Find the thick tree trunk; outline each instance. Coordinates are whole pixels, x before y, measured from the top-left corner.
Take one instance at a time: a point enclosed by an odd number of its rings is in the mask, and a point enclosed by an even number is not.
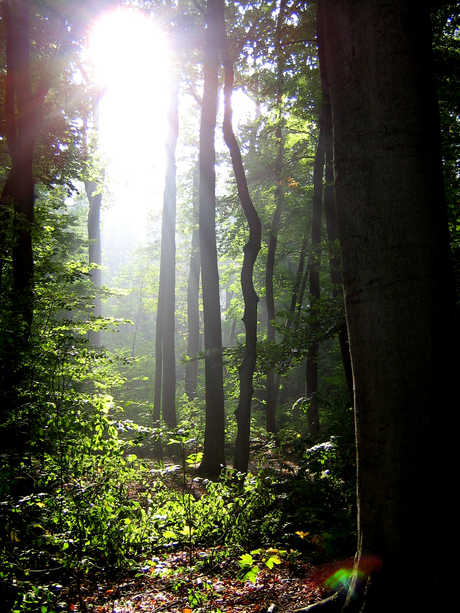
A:
[[[6,62],[7,66],[5,98],[5,122],[7,145],[11,160],[11,170],[3,190],[1,199],[4,206],[12,204],[15,217],[14,224],[16,239],[12,250],[15,303],[18,317],[24,324],[22,335],[24,339],[28,337],[32,323],[33,309],[33,277],[32,228],[34,220],[34,192],[33,157],[36,134],[37,107],[42,101],[33,95],[31,86],[29,30],[29,4],[20,0],[3,0],[1,6],[6,32]]]
[[[220,41],[219,28],[219,0],[207,0],[207,25],[205,41],[204,76],[204,86],[200,133],[200,202],[199,219],[204,328],[205,354],[205,376],[206,420],[203,459],[199,469],[201,474],[218,475],[225,462],[224,447],[225,416],[224,409],[221,318],[215,225],[215,149],[214,140],[217,110],[219,50]]]
[[[189,267],[189,275],[187,289],[187,325],[188,329],[187,348],[187,356],[191,359],[186,363],[185,372],[185,390],[187,397],[191,400],[196,397],[197,390],[198,362],[196,358],[199,350],[199,289],[200,267],[199,240],[199,230],[197,226],[192,233],[191,249]],[[194,219],[198,220],[198,192],[199,176],[198,172],[194,172],[193,181],[193,211]]]
[[[98,184],[94,181],[85,181],[85,188],[89,204],[88,220],[87,225],[88,229],[89,251],[89,263],[98,265],[90,271],[90,277],[96,289],[102,286],[102,274],[101,268],[102,262],[101,242],[100,223],[100,215],[102,200],[102,193],[98,191]],[[92,312],[95,317],[100,317],[102,313],[101,299],[97,296],[93,302],[93,308]],[[87,335],[91,343],[96,347],[100,347],[100,331],[92,331]]]
[[[156,357],[154,417],[159,420],[158,409],[161,397],[161,415],[166,424],[173,429],[177,424],[175,401],[176,378],[175,363],[175,251],[176,195],[176,163],[175,154],[178,135],[178,89],[176,84],[171,87],[171,96],[168,120],[168,132],[166,145],[167,163],[163,210],[160,273],[156,334]]]
[[[369,612],[450,611],[451,589],[446,583],[443,563],[450,545],[444,533],[429,536],[429,529],[452,524],[447,471],[453,466],[453,436],[443,427],[442,410],[451,405],[458,366],[457,335],[441,161],[439,124],[432,71],[426,5],[408,0],[319,0],[319,25],[323,25],[327,76],[331,94],[334,126],[334,160],[337,213],[342,251],[343,279],[354,378],[358,473],[358,544],[354,575],[344,610]],[[428,569],[428,590],[420,585],[420,569]]]
[[[323,83],[322,91],[323,99],[324,131],[325,165],[324,207],[327,237],[329,245],[329,257],[330,277],[335,297],[342,288],[342,274],[340,258],[338,252],[338,246],[339,238],[335,206],[335,198],[333,180],[333,148],[332,125],[332,111],[329,90],[326,83]],[[353,378],[346,322],[338,333],[340,349],[346,384],[351,406],[353,406]]]
[[[234,468],[243,473],[247,473],[249,460],[251,408],[253,392],[253,378],[257,355],[257,305],[259,300],[253,285],[253,271],[255,262],[261,246],[261,223],[249,193],[240,150],[232,128],[232,112],[231,99],[233,88],[233,64],[229,54],[224,15],[225,0],[220,0],[221,36],[221,46],[223,63],[225,71],[225,83],[224,92],[225,104],[223,129],[225,141],[229,149],[236,181],[239,199],[247,220],[249,228],[249,239],[244,248],[244,255],[241,276],[241,282],[244,301],[245,348],[243,360],[239,367],[240,389],[239,403],[235,413],[238,427],[237,433]]]

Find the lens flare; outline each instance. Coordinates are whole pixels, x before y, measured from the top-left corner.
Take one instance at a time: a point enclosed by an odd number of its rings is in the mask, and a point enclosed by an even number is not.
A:
[[[352,578],[356,578],[358,583],[364,582],[370,576],[376,572],[381,568],[382,564],[381,560],[376,556],[361,556],[359,563],[359,568],[355,570],[353,559],[349,559],[323,567],[317,571],[312,579],[316,584],[322,584],[329,590],[333,591],[344,590],[348,590],[351,584]]]

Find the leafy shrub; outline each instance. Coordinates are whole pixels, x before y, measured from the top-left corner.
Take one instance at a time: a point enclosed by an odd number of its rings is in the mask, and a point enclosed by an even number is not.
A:
[[[334,437],[328,441],[314,446],[306,450],[298,472],[291,484],[292,488],[290,496],[291,512],[288,523],[299,532],[314,537],[313,544],[320,545],[329,556],[350,554],[356,546],[356,498],[355,453],[353,441]]]

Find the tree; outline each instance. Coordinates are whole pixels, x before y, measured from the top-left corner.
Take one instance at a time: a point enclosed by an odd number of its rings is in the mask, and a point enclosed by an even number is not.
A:
[[[166,146],[167,152],[167,164],[163,211],[161,247],[160,277],[156,329],[155,354],[155,417],[158,421],[160,414],[160,400],[162,417],[168,426],[173,427],[177,425],[175,402],[176,377],[175,372],[175,235],[176,211],[176,161],[175,154],[179,128],[178,113],[179,101],[177,83],[172,88],[169,117],[168,116],[169,130]]]
[[[199,245],[199,229],[195,225],[198,215],[198,209],[196,202],[198,199],[198,188],[199,174],[196,170],[193,174],[192,197],[193,218],[194,226],[192,233],[191,247],[189,265],[189,274],[187,288],[187,355],[190,359],[187,361],[185,371],[185,392],[190,400],[196,397],[197,389],[198,367],[198,362],[196,358],[199,350],[199,290],[200,268]]]
[[[91,279],[96,289],[102,286],[102,276],[101,272],[102,258],[101,242],[100,223],[100,214],[102,202],[102,195],[101,186],[92,180],[85,180],[85,189],[89,204],[88,218],[87,225],[88,229],[89,251],[89,261],[90,265],[96,265],[90,272]],[[100,330],[96,331],[90,331],[88,335],[91,343],[96,347],[100,347]],[[95,317],[100,317],[102,313],[101,299],[97,296],[93,303],[94,307],[92,312]]]
[[[324,128],[325,166],[325,183],[323,196],[329,254],[330,279],[333,286],[333,293],[334,297],[338,295],[342,288],[342,277],[341,264],[338,252],[338,246],[339,240],[335,206],[335,198],[333,182],[333,150],[332,127],[332,111],[329,91],[323,75],[322,89]],[[353,379],[347,329],[345,320],[338,333],[339,342],[347,389],[351,405],[353,405]]]
[[[219,32],[219,0],[207,0],[207,25],[205,37],[205,52],[203,69],[204,77],[204,84],[200,132],[200,152],[199,156],[200,176],[200,185],[199,224],[204,328],[206,420],[203,459],[199,469],[202,474],[218,475],[225,462],[224,449],[224,436],[225,426],[222,355],[222,341],[219,284],[215,227],[215,145],[214,140],[217,110],[218,92],[218,76],[220,37]]]
[[[276,25],[276,50],[277,72],[277,101],[279,116],[276,131],[276,137],[278,149],[275,164],[275,207],[269,239],[266,269],[266,278],[265,283],[266,287],[267,325],[267,341],[273,343],[275,339],[275,329],[273,325],[275,318],[275,307],[273,282],[275,258],[281,214],[284,199],[283,176],[283,152],[284,148],[283,131],[283,114],[282,103],[284,79],[284,51],[282,47],[282,27],[286,5],[286,0],[281,0]],[[267,432],[275,433],[277,429],[275,415],[277,399],[277,390],[275,371],[271,369],[267,374],[266,388],[267,392],[266,422]]]
[[[234,468],[241,472],[247,472],[249,460],[251,406],[253,392],[253,378],[257,355],[257,311],[258,297],[254,288],[253,279],[253,271],[255,262],[261,246],[261,223],[250,196],[244,170],[240,148],[234,134],[232,124],[232,108],[231,101],[234,77],[233,63],[230,56],[225,25],[225,2],[221,0],[220,5],[220,24],[222,60],[225,72],[224,96],[225,102],[223,130],[225,141],[230,151],[240,202],[245,214],[249,228],[249,239],[244,248],[244,256],[241,274],[241,283],[245,307],[243,319],[246,333],[244,358],[239,368],[240,389],[239,402],[235,413],[238,426],[236,444]]]
[[[32,323],[33,309],[33,273],[32,228],[34,220],[34,188],[33,159],[37,128],[38,113],[49,86],[47,79],[42,82],[34,96],[32,89],[29,32],[29,4],[21,0],[4,0],[1,5],[3,22],[6,30],[6,64],[7,68],[5,98],[4,102],[7,144],[11,160],[11,169],[1,194],[2,208],[12,203],[15,217],[17,238],[13,247],[13,277],[19,318],[23,319],[25,326],[25,337],[27,337]]]
[[[358,476],[358,545],[354,571],[345,601],[338,596],[323,607],[332,610],[376,612],[420,610],[437,611],[449,610],[443,571],[437,560],[443,559],[447,545],[444,538],[425,538],[427,526],[448,522],[448,493],[439,476],[449,470],[452,454],[452,441],[442,427],[440,411],[454,399],[454,372],[458,372],[458,338],[441,163],[440,132],[431,54],[427,6],[407,0],[321,0],[318,7],[318,41],[324,47],[326,76],[330,89],[333,115],[335,188],[337,213],[342,252],[344,291],[354,378]],[[429,568],[430,590],[419,588],[419,568]]]
[[[313,200],[312,223],[312,250],[309,265],[309,289],[312,311],[318,308],[318,303],[320,299],[320,282],[322,207],[323,195],[323,179],[325,159],[324,128],[324,114],[322,110],[320,121],[320,128],[313,173]],[[307,410],[308,426],[310,434],[318,434],[320,430],[318,396],[318,365],[319,343],[316,338],[308,347],[306,367],[306,398],[309,402]]]

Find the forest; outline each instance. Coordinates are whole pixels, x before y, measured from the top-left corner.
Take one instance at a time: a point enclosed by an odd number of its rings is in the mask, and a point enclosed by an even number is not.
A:
[[[0,610],[10,613],[108,612],[233,613],[450,611],[455,588],[447,578],[453,554],[456,378],[460,369],[458,317],[460,287],[460,9],[454,0],[0,0]]]

